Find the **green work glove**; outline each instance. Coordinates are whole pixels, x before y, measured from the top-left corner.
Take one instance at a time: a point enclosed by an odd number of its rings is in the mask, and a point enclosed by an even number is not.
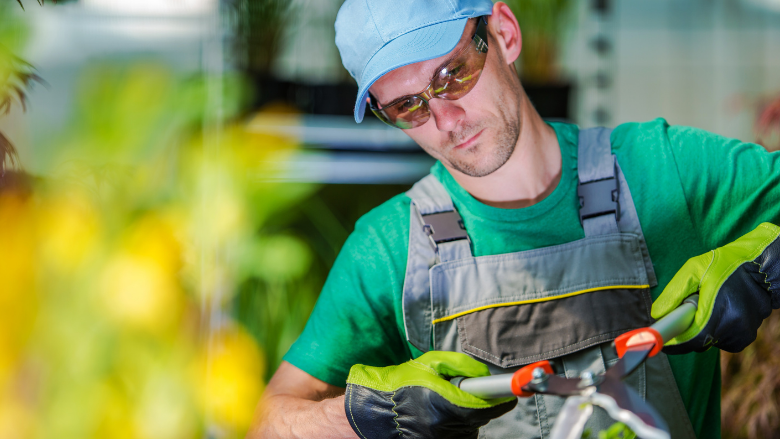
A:
[[[659,319],[678,307],[687,296],[699,293],[699,304],[692,327],[665,344],[664,352],[675,354],[697,351],[701,352],[713,346],[729,352],[739,352],[756,339],[757,331],[763,320],[769,316],[772,310],[780,307],[780,227],[764,222],[754,230],[735,241],[708,253],[691,259],[680,269],[652,306],[652,317]]]
[[[516,397],[491,400],[483,400],[460,390],[446,379],[458,376],[474,377],[490,375],[487,366],[463,353],[433,351],[397,366],[379,367],[356,365],[351,368],[347,383],[345,402],[346,415],[353,429],[359,437],[365,439],[388,438],[477,438],[480,427],[513,409],[517,403]]]

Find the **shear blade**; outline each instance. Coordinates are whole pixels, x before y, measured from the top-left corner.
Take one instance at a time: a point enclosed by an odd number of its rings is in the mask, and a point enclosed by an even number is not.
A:
[[[634,414],[646,425],[669,433],[668,427],[663,419],[654,408],[644,401],[640,395],[621,381],[611,376],[605,376],[604,382],[597,386],[597,392],[602,395],[609,396],[619,408],[625,410]]]
[[[622,358],[605,372],[605,376],[614,378],[619,380],[630,374],[634,370],[644,361],[655,346],[655,343],[646,343],[639,345],[633,346],[627,349]]]
[[[554,375],[549,375],[543,382],[537,383],[531,382],[522,388],[535,393],[562,396],[578,395],[581,394],[583,389],[579,386],[580,380],[578,379],[565,378]]]
[[[581,439],[587,421],[593,413],[593,406],[587,397],[579,396],[572,396],[567,398],[556,420],[550,433],[550,439]]]

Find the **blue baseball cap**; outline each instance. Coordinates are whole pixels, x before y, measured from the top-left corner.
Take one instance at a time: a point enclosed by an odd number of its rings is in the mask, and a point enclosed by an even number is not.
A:
[[[358,84],[358,92],[354,112],[355,120],[359,123],[363,120],[368,90],[373,83],[387,73],[402,66],[441,57],[453,50],[461,38],[468,19],[491,14],[493,5],[492,0],[346,0],[339,10],[335,24],[336,36],[335,40],[345,67]]]

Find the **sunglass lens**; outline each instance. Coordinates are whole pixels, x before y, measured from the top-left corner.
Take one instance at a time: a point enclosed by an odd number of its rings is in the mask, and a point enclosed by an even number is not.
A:
[[[416,127],[423,124],[428,120],[430,113],[428,105],[424,100],[417,96],[413,96],[391,106],[382,109],[385,113],[390,122],[402,129],[408,129]]]
[[[469,48],[467,53],[455,60],[440,71],[434,82],[434,94],[438,97],[446,99],[459,99],[471,91],[476,84],[484,67],[485,55]]]

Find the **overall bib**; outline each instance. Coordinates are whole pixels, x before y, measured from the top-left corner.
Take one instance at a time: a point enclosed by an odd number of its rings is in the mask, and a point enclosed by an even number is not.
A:
[[[579,132],[578,159],[580,217],[586,238],[561,245],[506,254],[474,257],[464,225],[443,185],[430,174],[417,183],[407,193],[412,200],[408,258],[403,295],[404,323],[408,341],[422,351],[437,350],[463,352],[488,365],[492,374],[509,373],[529,363],[549,359],[561,364],[566,377],[577,377],[585,370],[601,374],[618,359],[609,345],[615,337],[627,331],[652,324],[650,287],[658,285],[628,186],[615,158],[611,153],[609,129],[593,128]],[[666,356],[662,353],[649,359],[625,380],[665,418],[674,439],[695,437]],[[488,424],[480,430],[480,438],[547,438],[564,400],[560,396],[537,395],[521,399],[514,410]],[[595,435],[615,422],[599,407],[585,426]]]

